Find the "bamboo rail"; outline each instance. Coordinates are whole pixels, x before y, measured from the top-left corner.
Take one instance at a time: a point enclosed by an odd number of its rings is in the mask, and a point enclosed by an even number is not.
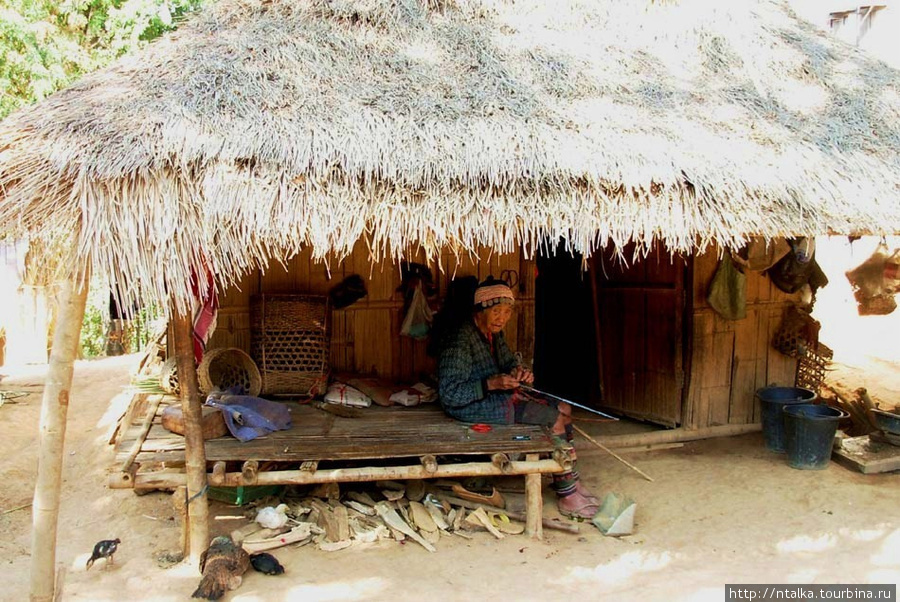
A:
[[[560,465],[552,459],[536,460],[529,459],[525,461],[511,461],[506,471],[489,462],[478,462],[438,465],[433,473],[421,465],[386,467],[367,467],[324,469],[315,471],[299,470],[269,471],[256,473],[254,482],[245,481],[243,472],[216,473],[215,481],[226,487],[233,487],[253,485],[303,485],[339,482],[361,482],[383,480],[397,480],[513,475],[534,475],[540,486],[540,474],[562,472]],[[130,484],[115,474],[110,475],[109,486],[114,489],[134,488],[139,489],[174,488],[187,484],[187,476],[183,470],[171,469],[136,474]],[[208,478],[213,479],[212,472]]]

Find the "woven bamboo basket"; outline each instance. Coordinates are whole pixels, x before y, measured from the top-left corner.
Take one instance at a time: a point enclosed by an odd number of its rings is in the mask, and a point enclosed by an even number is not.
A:
[[[179,395],[180,391],[177,372],[177,363],[175,357],[170,357],[164,361],[160,369],[159,384],[162,390],[171,395]]]
[[[257,396],[261,393],[262,385],[261,374],[251,357],[238,348],[221,348],[209,350],[205,353],[197,369],[198,382],[201,393],[207,394],[216,389],[225,391],[238,386],[244,395]]]
[[[330,352],[330,339],[327,325],[328,309],[328,300],[326,296],[270,294],[262,294],[251,297],[251,355],[261,373],[263,394],[288,394],[309,395],[321,392],[328,369],[328,360]]]

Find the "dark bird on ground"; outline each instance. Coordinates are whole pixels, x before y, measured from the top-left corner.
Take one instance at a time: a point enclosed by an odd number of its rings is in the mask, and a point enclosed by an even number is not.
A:
[[[90,569],[96,560],[103,558],[107,558],[107,564],[113,564],[113,556],[116,551],[118,546],[122,542],[117,538],[112,540],[102,540],[95,544],[91,557],[88,560],[86,564],[86,570]]]
[[[250,558],[245,550],[228,536],[220,536],[213,539],[208,549],[201,554],[200,563],[200,570],[203,576],[199,585],[192,595],[193,598],[203,598],[211,600],[217,600],[223,596],[226,591],[236,589],[241,585],[243,573],[250,567]]]
[[[259,553],[253,554],[250,557],[250,561],[254,569],[259,572],[269,575],[278,575],[284,573],[284,568],[275,557],[268,553],[263,552]]]

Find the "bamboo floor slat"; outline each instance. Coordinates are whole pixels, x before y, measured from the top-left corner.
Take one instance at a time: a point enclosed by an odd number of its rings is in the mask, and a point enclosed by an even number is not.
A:
[[[498,453],[550,453],[555,446],[540,427],[527,425],[494,425],[490,433],[474,433],[467,425],[446,416],[437,403],[410,408],[398,406],[387,408],[374,406],[360,410],[357,418],[338,417],[307,405],[288,403],[292,416],[293,428],[243,443],[230,436],[206,441],[206,457],[209,462],[255,460],[260,461],[293,462],[335,460],[369,460],[414,457],[429,455],[480,455]],[[159,416],[168,403],[179,403],[175,397],[166,397],[160,405],[152,422],[145,423],[145,412],[134,411],[131,425],[123,425],[124,430],[116,446],[116,467],[121,466],[138,440],[145,435],[143,425],[150,426],[133,462],[140,464],[162,461],[174,466],[184,464],[184,438],[161,427]],[[525,440],[513,439],[522,436],[531,437]]]

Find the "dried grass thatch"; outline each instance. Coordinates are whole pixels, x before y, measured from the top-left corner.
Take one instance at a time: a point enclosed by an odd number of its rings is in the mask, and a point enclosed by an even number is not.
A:
[[[900,90],[898,72],[816,31],[779,2],[764,0],[637,2],[588,0],[220,0],[177,33],[0,123],[0,234],[54,237],[76,233],[78,250],[73,265],[90,259],[95,269],[152,297],[188,299],[190,271],[206,261],[226,286],[250,270],[311,246],[316,256],[347,253],[364,236],[376,259],[414,246],[534,250],[544,235],[565,237],[576,250],[589,253],[599,245],[662,242],[674,251],[689,252],[712,241],[733,247],[752,235],[900,232]]]

